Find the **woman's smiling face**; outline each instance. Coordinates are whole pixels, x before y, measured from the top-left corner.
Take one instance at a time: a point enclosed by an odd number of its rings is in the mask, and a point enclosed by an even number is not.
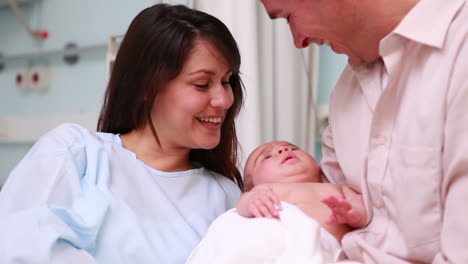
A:
[[[221,127],[227,112],[234,102],[234,96],[229,81],[231,70],[228,66],[225,59],[217,49],[208,41],[200,39],[192,49],[179,75],[165,86],[156,97],[152,111],[152,118],[159,139],[163,147],[194,149],[212,149],[219,144],[221,136]]]

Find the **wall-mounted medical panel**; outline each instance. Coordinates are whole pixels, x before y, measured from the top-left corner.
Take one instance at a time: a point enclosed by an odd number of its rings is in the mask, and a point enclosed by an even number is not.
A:
[[[91,130],[95,131],[98,118],[98,114],[92,113],[82,114],[78,113],[76,114],[61,114],[49,115],[27,116],[6,116],[0,117],[0,143],[33,143],[45,133],[55,127],[63,123],[74,123],[79,124]]]

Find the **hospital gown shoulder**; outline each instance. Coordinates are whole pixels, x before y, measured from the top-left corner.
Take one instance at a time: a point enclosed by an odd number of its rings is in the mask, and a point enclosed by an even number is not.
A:
[[[95,263],[89,254],[95,246],[95,238],[107,209],[107,203],[98,189],[98,176],[103,175],[100,170],[107,167],[103,164],[93,164],[94,157],[98,157],[96,150],[106,156],[103,146],[111,145],[104,143],[107,137],[74,124],[62,124],[46,133],[37,141],[29,152],[10,174],[3,189],[0,193],[0,223],[2,234],[0,238],[0,263],[10,263],[15,259],[22,259],[26,263],[51,263],[51,259],[58,260],[52,263],[65,263],[73,258],[80,263]],[[1,245],[9,245],[3,249]],[[60,254],[65,251],[70,253]]]
[[[63,123],[54,128],[45,134],[39,139],[35,145],[39,147],[45,145],[49,147],[41,150],[44,151],[61,151],[59,150],[67,151],[74,150],[74,148],[79,148],[84,146],[90,139],[94,139],[95,142],[98,142],[102,140],[98,135],[99,133],[94,132],[78,124],[68,123]]]
[[[40,137],[25,156],[11,172],[6,183],[6,187],[12,179],[20,176],[32,179],[39,177],[46,181],[54,179],[53,174],[58,177],[65,175],[72,169],[77,169],[83,174],[86,158],[85,150],[87,144],[101,144],[102,140],[97,134],[77,124],[65,123],[54,128]]]
[[[211,171],[207,170],[207,172],[211,174],[217,181],[223,190],[226,195],[226,198],[227,208],[232,208],[236,207],[237,202],[239,199],[242,193],[240,189],[236,183],[232,180],[218,173]]]
[[[87,159],[85,150],[87,144],[100,144],[104,139],[95,132],[93,132],[79,125],[66,123],[58,126],[41,136],[25,156],[11,172],[6,181],[0,196],[0,205],[5,206],[21,205],[24,207],[53,202],[66,203],[62,198],[76,196],[79,189],[81,178],[84,174]],[[23,197],[24,203],[12,202],[19,199],[22,194],[29,194],[30,200]]]

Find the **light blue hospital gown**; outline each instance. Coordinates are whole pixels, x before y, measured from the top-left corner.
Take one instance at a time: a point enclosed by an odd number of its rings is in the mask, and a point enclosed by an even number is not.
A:
[[[212,221],[227,210],[234,207],[241,193],[236,184],[227,178],[202,168],[170,173],[154,170],[136,158],[135,154],[124,148],[118,135],[91,132],[75,124],[63,124],[43,136],[11,173],[0,195],[0,263],[103,263],[107,264],[130,263],[159,263],[164,264],[183,263],[205,233]]]

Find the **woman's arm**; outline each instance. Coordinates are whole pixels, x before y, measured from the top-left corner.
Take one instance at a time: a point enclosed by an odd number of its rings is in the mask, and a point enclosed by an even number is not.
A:
[[[81,179],[85,169],[83,165],[85,159],[83,146],[71,136],[76,131],[70,130],[70,126],[61,126],[42,137],[33,147],[27,155],[10,174],[5,185],[0,194],[0,225],[1,229],[0,244],[0,263],[14,263],[18,261],[26,263],[96,263],[92,256],[84,247],[88,243],[57,213],[60,208],[71,207],[81,194]]]

